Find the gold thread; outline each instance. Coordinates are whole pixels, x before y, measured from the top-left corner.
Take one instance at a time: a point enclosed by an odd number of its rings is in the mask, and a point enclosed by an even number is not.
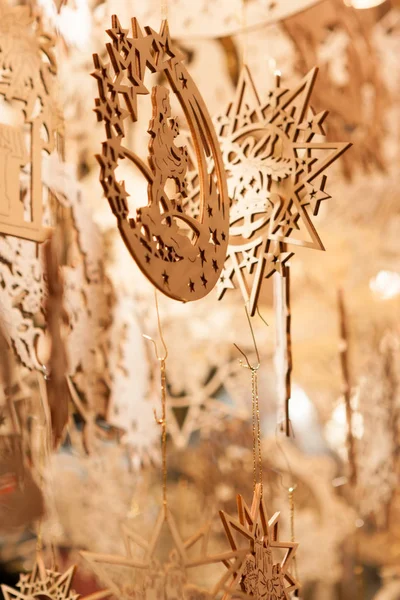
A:
[[[157,291],[154,287],[154,294],[157,317],[158,331],[164,350],[164,355],[160,356],[154,339],[147,335],[142,335],[153,343],[157,359],[160,364],[160,376],[161,398],[161,418],[157,418],[156,409],[154,412],[156,423],[160,425],[162,429],[161,443],[162,457],[162,477],[163,499],[164,517],[167,518],[167,432],[166,409],[166,361],[168,354],[168,350],[163,336],[158,301]]]
[[[261,439],[261,425],[259,404],[258,385],[258,369],[254,368],[251,368],[252,385],[252,411],[253,433],[253,471],[254,491],[258,482],[261,487],[261,497],[263,494],[263,469],[262,462]]]
[[[162,410],[162,417],[161,421],[162,431],[162,469],[163,491],[163,503],[165,512],[167,508],[167,439],[166,416],[166,381],[165,362],[165,358],[160,361],[161,396]]]
[[[240,360],[240,365],[245,368],[247,368],[251,371],[252,403],[252,422],[253,444],[253,474],[254,492],[257,484],[260,483],[262,497],[263,491],[262,455],[261,452],[261,429],[258,390],[258,370],[260,366],[260,358],[252,324],[246,305],[245,310],[257,358],[257,365],[251,365],[247,356],[236,343],[234,345],[237,349],[244,357],[247,364],[245,364]]]
[[[253,453],[253,486],[255,491],[257,483],[257,459],[256,438],[257,440],[256,433],[256,414],[255,391],[257,375],[257,371],[255,369],[251,369],[252,385],[252,419]]]
[[[261,498],[263,495],[263,473],[262,458],[261,435],[261,425],[259,404],[258,383],[258,377],[256,372],[255,383],[255,403],[256,413],[257,435],[258,457],[258,477],[261,488]]]

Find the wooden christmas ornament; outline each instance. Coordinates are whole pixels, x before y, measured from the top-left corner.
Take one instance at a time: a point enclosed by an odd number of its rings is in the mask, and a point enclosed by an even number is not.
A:
[[[217,282],[226,255],[229,222],[227,189],[222,159],[216,135],[204,101],[182,61],[183,55],[174,45],[170,36],[167,22],[163,21],[159,34],[148,26],[143,33],[136,19],[132,20],[132,37],[120,24],[117,17],[112,17],[112,28],[107,31],[112,41],[106,45],[110,63],[105,64],[98,54],[94,55],[95,73],[99,91],[95,111],[99,120],[104,123],[107,139],[103,144],[102,154],[97,157],[101,167],[100,180],[125,244],[142,271],[157,288],[171,298],[184,301],[196,300],[208,294]],[[150,92],[145,83],[146,72],[164,74],[183,108],[195,148],[200,186],[198,219],[186,214],[182,203],[187,195],[186,175],[188,166],[187,148],[174,144],[179,132],[178,120],[172,116],[168,89],[163,85],[154,86],[151,92],[153,114],[149,128],[150,137],[147,163],[124,145],[126,120],[137,121],[137,98]],[[125,182],[118,181],[116,171],[122,159],[127,159],[136,166],[148,182],[148,204],[136,210],[136,216],[131,218]],[[215,163],[214,172],[210,174],[207,167],[209,158]],[[167,192],[166,183],[172,183],[173,192]]]
[[[238,518],[234,518],[221,511],[220,516],[233,552],[248,546],[248,552],[237,569],[232,569],[230,562],[226,563],[233,572],[227,584],[225,598],[239,597],[250,598],[256,597],[265,600],[288,600],[292,597],[292,593],[299,589],[299,584],[290,571],[293,566],[293,560],[298,546],[297,542],[283,542],[279,540],[279,526],[280,512],[275,513],[272,518],[268,518],[262,491],[262,486],[259,482],[255,487],[251,509],[247,506],[242,497],[238,494]],[[285,552],[282,560],[280,553]]]
[[[18,590],[6,585],[2,585],[1,587],[5,600],[26,600],[35,596],[50,598],[53,600],[76,600],[80,597],[71,588],[75,567],[70,567],[63,575],[56,571],[46,569],[43,561],[39,555],[31,572],[26,574],[20,574],[19,582],[17,584]]]
[[[76,567],[72,566],[63,573],[59,573],[56,569],[46,569],[41,553],[38,551],[34,566],[31,572],[25,574],[21,573],[15,589],[7,585],[1,585],[1,587],[5,600],[28,600],[34,597],[50,600],[77,600],[81,597],[72,589],[72,582]],[[109,595],[109,590],[102,590],[84,598],[86,600],[99,600]]]
[[[209,524],[202,528],[187,540],[182,539],[172,514],[168,508],[163,508],[160,512],[152,533],[150,537],[146,539],[135,533],[130,528],[124,527],[123,532],[124,540],[127,556],[121,556],[81,552],[101,581],[103,581],[117,598],[131,598],[143,600],[150,598],[164,598],[170,600],[177,598],[181,600],[213,600],[221,588],[216,588],[211,592],[199,588],[189,583],[187,570],[204,564],[217,563],[223,560],[233,560],[236,568],[238,552],[234,551],[211,557],[207,555],[207,550],[209,531]],[[163,562],[156,556],[165,540],[163,536],[164,524],[168,529],[173,541],[173,548]],[[200,547],[200,552],[195,557],[191,557],[191,550],[197,543]],[[118,567],[127,567],[129,575],[124,577],[121,571],[117,571]]]
[[[242,70],[234,101],[230,104],[226,112],[215,119],[218,134],[228,179],[228,189],[230,200],[230,220],[229,243],[225,264],[217,285],[218,297],[222,298],[227,290],[239,287],[252,315],[255,313],[263,280],[280,271],[294,252],[286,250],[286,244],[324,250],[323,246],[311,217],[317,215],[321,203],[330,197],[326,191],[326,170],[351,144],[320,141],[324,131],[322,125],[327,115],[326,111],[316,115],[308,105],[318,70],[314,68],[292,91],[281,88],[279,75],[276,79],[276,86],[262,102],[259,98],[248,69],[245,65]],[[193,207],[193,195],[190,190],[191,203]]]
[[[54,149],[56,135],[62,128],[62,120],[56,104],[54,90],[54,77],[56,73],[56,64],[53,50],[54,40],[44,32],[39,19],[32,14],[30,8],[25,6],[11,7],[3,0],[0,4],[0,34],[2,41],[0,52],[0,94],[9,103],[19,107],[22,102],[22,117],[24,125],[0,123],[0,150],[3,166],[0,188],[0,233],[20,237],[37,242],[43,242],[50,232],[43,223],[42,168],[42,151],[49,153]],[[30,187],[26,198],[22,197],[20,189],[20,175],[24,167],[29,169]]]

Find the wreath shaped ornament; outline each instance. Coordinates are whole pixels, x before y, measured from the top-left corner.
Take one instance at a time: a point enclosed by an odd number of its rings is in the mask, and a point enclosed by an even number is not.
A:
[[[201,95],[182,62],[183,54],[172,44],[167,21],[163,21],[159,34],[147,26],[143,33],[136,19],[132,19],[132,37],[122,27],[114,14],[111,28],[107,32],[113,42],[106,44],[110,63],[104,64],[98,54],[94,54],[95,76],[99,91],[95,111],[99,120],[104,122],[107,139],[103,144],[102,154],[97,156],[101,168],[100,179],[105,195],[116,218],[120,233],[129,251],[146,277],[162,292],[173,299],[184,301],[197,300],[207,295],[217,282],[224,264],[228,242],[229,220],[229,202],[223,161],[211,119]],[[186,177],[188,166],[188,148],[174,145],[179,129],[177,119],[172,117],[168,89],[163,85],[155,85],[151,92],[152,114],[149,130],[148,164],[123,144],[125,133],[125,120],[137,121],[137,96],[150,93],[144,82],[147,71],[165,76],[182,107],[188,123],[196,154],[200,192],[200,209],[197,219],[184,212],[183,206],[187,194]],[[116,170],[121,159],[129,159],[148,181],[148,204],[136,210],[135,217],[130,216],[124,181],[116,181]],[[207,162],[211,159],[216,166],[212,174],[208,173]],[[172,182],[173,192],[166,192],[166,183]]]

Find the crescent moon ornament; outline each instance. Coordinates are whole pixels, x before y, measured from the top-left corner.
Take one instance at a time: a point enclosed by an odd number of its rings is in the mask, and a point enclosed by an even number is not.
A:
[[[107,31],[112,41],[106,45],[110,63],[104,64],[98,54],[94,55],[95,73],[99,91],[95,111],[99,120],[104,122],[107,140],[103,143],[102,154],[97,156],[101,167],[100,180],[106,197],[117,220],[119,230],[127,248],[146,277],[162,292],[173,299],[184,301],[197,300],[207,295],[217,282],[224,264],[228,242],[229,220],[229,202],[224,168],[216,133],[202,97],[182,62],[183,55],[171,42],[167,21],[163,21],[159,34],[149,27],[142,32],[136,19],[132,20],[132,38],[114,14],[111,29]],[[172,117],[168,89],[163,85],[155,85],[151,91],[152,117],[148,131],[150,135],[147,163],[124,145],[125,120],[137,121],[137,96],[150,93],[144,82],[147,71],[164,75],[178,99],[185,114],[195,149],[200,189],[200,209],[198,218],[191,217],[183,208],[187,192],[185,179],[188,166],[188,153],[186,147],[174,144],[179,132],[178,120]],[[129,215],[128,194],[124,182],[117,181],[116,170],[122,159],[127,159],[135,165],[148,182],[148,204],[136,210],[136,216]],[[208,173],[207,163],[211,159],[216,166],[212,173]]]

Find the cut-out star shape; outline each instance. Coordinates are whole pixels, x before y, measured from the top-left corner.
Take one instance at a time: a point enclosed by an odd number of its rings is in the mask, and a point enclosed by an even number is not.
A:
[[[235,568],[240,561],[236,557],[242,553],[234,551],[229,551],[217,557],[207,555],[207,551],[210,523],[208,523],[187,540],[182,539],[172,514],[168,507],[163,507],[160,511],[151,535],[145,538],[135,532],[129,527],[123,525],[122,532],[125,549],[125,555],[114,555],[85,552],[80,553],[88,562],[92,570],[117,598],[125,597],[133,594],[141,594],[145,597],[161,597],[168,590],[167,597],[185,600],[190,600],[195,592],[202,598],[210,600],[215,597],[220,588],[216,588],[209,593],[190,584],[188,580],[188,569],[203,564],[210,564],[225,560],[232,560]],[[167,557],[162,560],[159,558],[160,550],[165,547],[165,535],[167,529],[172,543],[172,548]],[[122,577],[120,570],[113,570],[113,566],[123,568],[128,577]],[[194,548],[199,543],[198,550]]]
[[[61,574],[53,570],[46,569],[44,563],[43,558],[38,554],[33,568],[31,572],[27,574],[21,574],[18,582],[16,586],[18,590],[6,585],[2,585],[1,587],[5,600],[31,600],[33,596],[43,597],[53,600],[78,600],[79,596],[75,591],[71,589],[73,576],[75,571],[75,566],[70,567],[65,573]],[[104,593],[99,595],[99,599],[109,595],[109,590],[104,590]]]
[[[269,93],[264,101],[260,100],[247,67],[243,67],[233,101],[224,114],[214,119],[221,145],[224,149],[225,168],[231,181],[230,192],[231,206],[235,207],[230,225],[230,238],[225,264],[217,288],[220,299],[229,288],[239,287],[246,303],[250,301],[249,310],[251,315],[255,314],[263,280],[273,272],[278,271],[292,253],[279,260],[276,250],[280,245],[271,253],[268,248],[270,242],[325,250],[311,217],[317,214],[321,201],[330,197],[325,191],[326,176],[324,171],[349,148],[350,143],[313,141],[314,136],[324,134],[322,125],[327,115],[326,110],[315,115],[309,104],[318,69],[312,69],[301,82],[291,90],[282,88],[278,76],[275,88]],[[254,179],[266,182],[264,186],[254,189]],[[247,176],[248,171],[259,170],[253,177]],[[261,202],[265,202],[265,213],[260,213]],[[250,223],[251,227],[244,228],[246,223]]]
[[[261,484],[256,484],[250,509],[246,504],[242,496],[238,495],[237,499],[238,509],[238,517],[233,517],[222,511],[219,513],[232,551],[239,551],[247,547],[248,551],[245,559],[240,563],[238,568],[234,569],[228,560],[226,564],[232,572],[226,588],[227,592],[224,598],[231,598],[237,592],[248,593],[249,597],[253,596],[270,600],[288,600],[292,597],[292,593],[299,589],[299,583],[291,572],[296,551],[298,546],[297,542],[279,541],[280,512],[275,513],[269,520],[264,500]]]

